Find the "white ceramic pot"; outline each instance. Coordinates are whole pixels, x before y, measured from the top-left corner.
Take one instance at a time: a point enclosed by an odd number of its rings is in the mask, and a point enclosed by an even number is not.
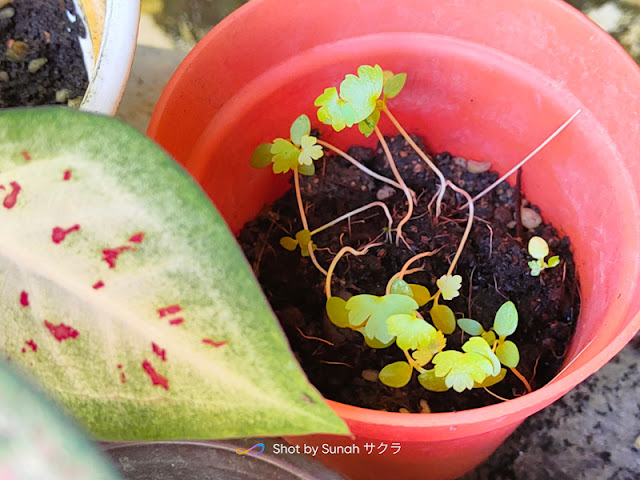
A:
[[[126,85],[135,51],[140,13],[140,0],[75,0],[79,11],[83,15],[89,31],[86,39],[82,39],[81,43],[89,76],[89,85],[81,105],[81,110],[108,115],[114,115],[121,99]]]

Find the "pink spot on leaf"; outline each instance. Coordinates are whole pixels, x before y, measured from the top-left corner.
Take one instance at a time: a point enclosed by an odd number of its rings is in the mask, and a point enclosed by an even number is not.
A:
[[[210,345],[217,348],[225,345],[228,344],[228,341],[223,341],[217,342],[211,339],[204,339],[203,338],[202,343]]]
[[[162,359],[162,361],[166,361],[166,351],[165,349],[161,349],[158,345],[153,342],[152,343],[152,348],[154,353]]]
[[[28,293],[26,291],[22,291],[20,297],[20,304],[24,307],[30,306],[29,305]]]
[[[62,323],[55,325],[46,320],[45,319],[44,323],[54,337],[60,342],[67,339],[74,339],[78,336],[79,332],[73,328]]]
[[[18,195],[21,190],[20,185],[16,182],[11,182],[10,185],[12,189],[10,193],[8,193],[4,199],[3,204],[5,208],[9,209],[13,208],[16,204]]]
[[[76,224],[66,230],[60,227],[55,227],[52,232],[52,241],[56,244],[62,243],[66,237],[69,233],[80,230],[80,225]]]
[[[184,319],[182,318],[174,318],[176,319],[171,319],[169,322],[170,325],[179,325],[183,323],[184,321]]]
[[[168,380],[167,378],[157,373],[156,371],[149,361],[145,360],[142,363],[142,367],[149,376],[153,384],[154,385],[158,385],[162,387],[167,391],[169,389]]]
[[[71,170],[66,170],[63,175],[63,180],[66,181],[70,180],[71,178],[72,173]]]
[[[21,351],[23,354],[26,353],[26,349],[24,348],[22,348]]]
[[[27,161],[30,161],[32,158],[29,153],[29,152],[25,150],[21,152],[22,157]]]
[[[122,247],[117,247],[113,249],[106,249],[102,251],[103,255],[103,260],[107,262],[110,268],[115,268],[117,257],[118,259],[119,255],[126,251],[134,251],[135,248],[128,246],[120,246]]]
[[[31,348],[33,352],[37,352],[38,347],[36,343],[35,343],[32,338],[31,340],[25,342],[25,344]]]
[[[136,234],[129,238],[129,241],[135,243],[142,243],[143,240],[145,235],[143,232],[140,232]]]
[[[157,310],[160,317],[160,318],[177,313],[181,311],[181,306],[176,304],[161,308]]]
[[[123,368],[121,364],[118,364],[117,367],[118,369],[122,369]]]
[[[101,288],[105,286],[105,285],[103,281],[98,281],[91,287],[96,290]]]
[[[124,372],[121,372],[121,382],[122,384],[126,383],[126,376]]]

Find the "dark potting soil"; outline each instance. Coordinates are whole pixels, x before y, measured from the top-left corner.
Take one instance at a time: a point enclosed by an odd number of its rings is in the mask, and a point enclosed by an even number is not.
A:
[[[245,227],[239,237],[239,241],[303,368],[311,381],[326,398],[352,405],[379,410],[421,412],[421,399],[426,400],[432,412],[458,411],[500,402],[481,388],[459,394],[451,390],[441,393],[428,392],[419,384],[416,372],[406,387],[397,389],[363,378],[363,370],[380,370],[389,363],[405,360],[402,351],[394,345],[385,349],[370,349],[360,333],[334,326],[325,315],[324,277],[299,250],[290,253],[278,244],[282,235],[292,236],[302,228],[293,188]],[[560,236],[551,225],[542,223],[531,230],[524,229],[523,238],[518,240],[515,217],[516,191],[505,182],[476,202],[476,220],[455,272],[464,278],[459,297],[445,303],[453,309],[457,318],[466,317],[476,319],[488,330],[499,307],[508,300],[514,301],[519,315],[517,331],[509,338],[519,347],[521,359],[517,368],[535,390],[550,381],[560,368],[578,316],[580,303],[578,284],[568,238]],[[407,282],[425,285],[432,292],[437,291],[436,280],[447,271],[461,239],[467,218],[466,209],[457,211],[465,200],[447,189],[440,218],[436,224],[427,207],[437,188],[435,176],[401,137],[388,139],[401,176],[420,199],[412,218],[404,229],[409,248],[387,243],[360,257],[346,255],[338,264],[332,284],[333,293],[344,298],[361,293],[383,295],[388,281],[414,254],[443,248],[438,254],[412,266],[423,265],[424,270],[406,277]],[[381,190],[390,191],[386,185],[372,178],[339,157],[326,157],[317,162],[316,175],[301,178],[301,189],[311,229],[318,227],[356,208],[374,201]],[[380,209],[372,209],[313,236],[318,261],[326,267],[344,244],[359,248],[379,236],[387,221]],[[496,172],[469,173],[465,160],[442,153],[435,156],[435,162],[445,176],[474,196],[498,179]],[[549,243],[551,255],[559,255],[562,263],[536,277],[529,275],[527,243],[534,234],[542,237]],[[353,146],[348,152],[379,174],[394,178],[379,145],[376,151]],[[527,393],[524,384],[509,371],[504,380],[490,389],[506,399]],[[396,191],[386,201],[396,223],[406,213],[406,201],[402,191]],[[447,338],[447,348],[458,349],[468,337],[458,329]],[[525,206],[539,212],[522,197]],[[421,311],[429,321],[428,309]]]
[[[81,49],[77,36],[86,36],[85,27],[78,16],[74,22],[70,18],[76,15],[75,8],[72,0],[15,0],[8,3],[4,0],[0,0],[0,5],[7,4],[0,11],[0,108],[43,105],[60,103],[77,105],[83,96],[88,86],[88,76],[84,63]]]

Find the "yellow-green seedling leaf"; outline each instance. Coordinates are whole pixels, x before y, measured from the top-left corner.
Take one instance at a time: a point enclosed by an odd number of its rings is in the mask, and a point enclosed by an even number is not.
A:
[[[428,289],[422,285],[414,284],[409,284],[414,299],[418,304],[420,308],[430,301],[432,297]]]
[[[379,378],[382,383],[390,387],[397,388],[401,388],[407,385],[410,381],[413,369],[407,362],[399,361],[385,366],[379,373]]]
[[[388,342],[384,343],[374,338],[370,338],[366,336],[365,331],[365,326],[358,328],[357,327],[356,331],[362,334],[364,339],[367,346],[374,349],[382,349],[387,348],[395,343],[395,337]]]
[[[348,312],[346,309],[346,301],[339,297],[331,296],[327,301],[326,305],[326,309],[328,317],[332,323],[341,328],[345,328],[349,327]]]
[[[357,123],[367,118],[375,110],[377,99],[381,96],[383,85],[383,71],[379,65],[372,66],[366,65],[362,65],[357,70],[357,76],[349,73],[342,82],[340,86],[340,97],[349,103],[355,111],[357,115]]]
[[[311,124],[309,119],[307,115],[303,114],[296,119],[291,126],[290,131],[290,136],[291,140],[295,145],[300,146],[302,145],[302,137],[310,135]]]
[[[300,246],[301,250],[301,255],[305,257],[309,255],[309,243],[311,242],[311,248],[316,251],[317,245],[313,243],[311,241],[311,234],[309,230],[304,229],[296,233],[296,240]]]
[[[250,160],[251,167],[256,168],[263,168],[271,164],[273,160],[273,154],[271,153],[272,143],[262,143],[255,149]]]
[[[496,335],[494,331],[492,330],[487,331],[489,332],[484,332],[481,336],[487,343],[490,347],[494,347],[493,346],[496,341]]]
[[[412,356],[420,366],[423,366],[430,362],[434,355],[443,350],[446,346],[446,339],[444,335],[441,331],[436,331],[436,333],[428,344],[421,347],[413,352]]]
[[[539,276],[545,266],[545,264],[543,260],[533,260],[528,262],[528,265],[531,270],[530,275],[533,276]]]
[[[430,362],[434,355],[432,352],[427,349],[419,349],[414,351],[411,355],[418,365],[422,367]]]
[[[399,314],[412,314],[418,307],[416,302],[410,297],[404,295],[390,294],[381,297],[365,294],[352,296],[347,302],[346,308],[349,310],[349,323],[354,328],[364,327],[363,335],[371,340],[376,339],[382,344],[386,344],[393,340],[395,336],[389,333],[386,320],[392,315]]]
[[[461,287],[462,281],[462,277],[459,275],[443,275],[436,282],[442,296],[446,300],[450,300],[458,296],[459,296],[459,291]]]
[[[315,173],[315,166],[313,163],[310,165],[299,165],[298,168],[298,172],[303,175],[309,176],[313,176]]]
[[[560,259],[558,255],[551,257],[548,259],[547,266],[548,268],[552,268],[556,266],[560,263]]]
[[[456,321],[454,312],[448,306],[437,304],[431,308],[430,313],[434,326],[446,335],[453,333],[456,327]]]
[[[496,354],[502,364],[506,366],[511,368],[515,368],[519,364],[520,356],[519,351],[516,345],[508,340],[500,344],[499,344],[496,350]]]
[[[480,323],[472,319],[467,318],[457,319],[458,326],[466,333],[473,336],[477,336],[481,335],[485,333],[484,329]]]
[[[437,354],[433,360],[435,367],[435,375],[439,377],[444,377],[446,386],[451,387],[456,391],[460,393],[466,389],[472,389],[475,383],[479,383],[483,382],[485,378],[493,372],[493,367],[490,361],[484,356],[474,352],[468,353],[464,353],[452,350],[448,350]]]
[[[498,375],[492,376],[487,376],[484,381],[479,383],[477,381],[474,385],[474,388],[487,388],[492,386],[498,383],[503,380],[506,375],[507,371],[505,368],[501,368]]]
[[[395,279],[390,288],[390,293],[394,294],[405,295],[413,298],[413,294],[412,290],[410,286],[407,282],[402,279],[397,278],[399,279]]]
[[[499,337],[506,337],[514,333],[518,324],[518,313],[513,302],[508,301],[501,306],[496,314],[494,321],[493,329]]]
[[[287,236],[281,238],[279,242],[282,247],[290,251],[295,251],[298,245],[298,241],[291,237]]]
[[[407,73],[401,73],[392,76],[385,80],[383,88],[384,97],[388,99],[393,98],[399,94],[403,88],[406,82],[407,77]]]
[[[419,383],[427,390],[435,392],[444,392],[450,389],[443,377],[439,377],[435,374],[435,370],[431,369],[419,374],[418,379]]]
[[[549,247],[546,241],[542,238],[538,236],[534,236],[529,240],[528,247],[529,254],[535,259],[541,260],[545,258],[549,253]]]
[[[323,156],[323,151],[321,146],[316,144],[317,140],[315,137],[307,135],[303,135],[301,139],[301,151],[298,158],[298,163],[302,166],[309,165],[313,165],[313,160],[317,160]]]
[[[285,173],[292,169],[296,168],[298,165],[298,158],[300,154],[300,149],[294,145],[288,140],[281,138],[276,138],[273,142],[270,151],[273,156],[273,169],[274,173]]]
[[[467,353],[472,352],[478,353],[488,359],[492,364],[493,370],[489,375],[498,375],[501,367],[501,363],[497,356],[487,344],[481,337],[472,337],[462,346],[462,350]]]
[[[9,364],[1,360],[0,365],[0,425],[2,425],[2,440],[0,444],[1,479],[6,480],[25,480],[29,479],[58,480],[79,479],[104,480],[116,480],[120,478],[102,457],[93,442],[78,431],[73,420],[65,415],[37,389],[18,374],[11,371]]]
[[[359,130],[365,137],[369,137],[374,131],[379,121],[380,117],[380,110],[375,109],[367,118],[358,123]]]
[[[361,121],[353,107],[344,100],[339,97],[337,89],[334,86],[326,89],[320,96],[316,98],[314,105],[320,107],[317,112],[318,119],[324,124],[331,125],[337,133],[346,127],[350,127]]]
[[[1,111],[0,116],[0,302],[0,350],[36,380],[97,439],[116,441],[191,439],[308,434],[317,432],[348,433],[347,428],[308,381],[289,349],[288,343],[238,245],[211,201],[189,174],[148,138],[118,121],[69,109],[48,108]],[[10,391],[0,385],[1,398]]]
[[[437,332],[435,328],[423,319],[418,317],[414,311],[412,314],[398,314],[390,316],[387,320],[388,333],[396,337],[396,343],[398,347],[404,350],[412,350],[427,346],[435,340]]]

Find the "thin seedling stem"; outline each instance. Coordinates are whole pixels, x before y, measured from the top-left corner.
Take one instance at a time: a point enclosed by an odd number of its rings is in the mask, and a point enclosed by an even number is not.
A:
[[[389,236],[392,229],[393,223],[393,219],[389,210],[387,206],[382,202],[376,201],[354,210],[345,214],[322,226],[317,228],[311,232],[311,236],[312,236],[340,222],[341,221],[351,217],[368,209],[378,206],[382,208],[388,220]]]
[[[393,283],[396,279],[403,279],[404,275],[411,273],[415,273],[409,271],[409,267],[416,261],[422,258],[432,256],[439,252],[443,247],[439,248],[429,252],[423,252],[412,257],[405,263],[400,271],[393,275],[387,284],[385,292],[387,294],[389,294]]]
[[[388,184],[398,189],[402,189],[402,185],[395,181],[381,175],[371,170],[345,152],[331,144],[327,142],[317,139],[317,144],[322,146],[331,150],[345,159],[351,163],[362,171],[374,178],[378,180]]]
[[[331,278],[339,260],[345,253],[350,253],[356,256],[361,256],[366,254],[370,248],[381,246],[384,244],[379,242],[377,243],[373,243],[366,245],[360,250],[356,250],[351,247],[347,246],[343,247],[336,255],[333,259],[329,267],[325,282],[325,291],[327,299],[332,298],[331,289]]]
[[[403,127],[400,124],[387,107],[385,106],[383,110],[389,119],[407,142],[437,176],[440,181],[440,185],[436,203],[436,218],[438,218],[440,214],[442,201],[446,188],[446,180],[442,172],[437,167],[427,154],[419,148]]]
[[[532,392],[532,388],[528,381],[526,379],[516,368],[510,367],[510,369],[514,375],[520,379],[525,386],[527,390],[528,394]]]
[[[409,365],[420,373],[424,373],[427,371],[417,363],[411,356],[408,351],[409,350],[402,349],[409,364]]]
[[[387,159],[396,179],[399,183],[407,199],[408,205],[408,211],[404,218],[401,220],[396,228],[397,233],[396,240],[396,245],[398,245],[400,240],[402,237],[402,228],[410,219],[413,213],[413,198],[410,191],[406,185],[399,172],[389,149],[388,145],[378,127],[376,126],[374,129],[386,155]]]
[[[302,224],[305,230],[309,230],[308,222],[304,210],[304,206],[302,200],[299,179],[299,173],[296,167],[294,170],[294,184],[296,195],[297,202]],[[322,273],[326,276],[328,273],[318,262],[313,251],[313,243],[311,239],[307,246],[309,255],[315,267]]]
[[[567,120],[553,133],[520,162],[491,185],[481,192],[472,199],[475,202],[493,189],[520,168],[533,157],[557,136],[574,120],[581,111],[581,109],[579,109]],[[464,204],[461,208],[465,208],[468,204]],[[516,206],[516,208],[520,208],[520,206]]]
[[[452,274],[462,252],[471,230],[473,222],[474,214],[474,203],[469,194],[464,190],[460,188],[450,181],[447,180],[447,185],[455,191],[461,194],[467,199],[469,212],[468,213],[468,219],[466,227],[459,246],[454,258],[448,270],[447,275],[451,275]]]

